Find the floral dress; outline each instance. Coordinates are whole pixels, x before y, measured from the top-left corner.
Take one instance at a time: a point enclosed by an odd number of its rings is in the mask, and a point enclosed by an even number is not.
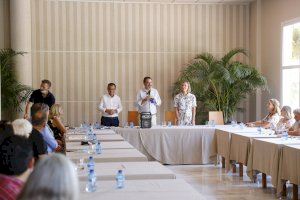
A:
[[[178,124],[181,125],[192,125],[193,116],[192,112],[193,108],[197,106],[196,103],[196,98],[194,94],[189,93],[186,95],[185,95],[182,93],[178,94],[174,97],[174,107],[177,108],[178,108],[179,114],[179,119]]]

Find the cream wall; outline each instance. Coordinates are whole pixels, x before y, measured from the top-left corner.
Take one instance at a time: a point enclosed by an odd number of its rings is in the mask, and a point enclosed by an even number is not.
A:
[[[97,108],[101,95],[105,92],[107,83],[115,82],[124,107],[121,117],[126,122],[127,110],[135,110],[134,103],[137,92],[142,85],[142,77],[151,76],[157,89],[160,93],[163,103],[160,109],[159,118],[163,119],[163,112],[172,109],[171,87],[181,69],[197,54],[203,52],[210,52],[219,57],[232,48],[239,47],[249,48],[249,3],[229,4],[180,4],[158,3],[134,3],[122,2],[116,3],[92,1],[67,1],[31,0],[32,39],[33,86],[38,87],[41,79],[47,78],[53,82],[53,91],[57,98],[58,102],[62,103],[65,110],[65,120],[71,125],[77,125],[83,121],[94,122],[100,118]]]
[[[288,21],[295,18],[300,17],[300,0],[261,0],[261,27],[260,25],[261,32],[261,69],[263,74],[267,77],[268,83],[270,89],[270,93],[266,92],[262,92],[262,99],[261,103],[263,112],[263,114],[266,114],[265,104],[269,98],[274,98],[281,99],[281,26],[283,22]],[[251,34],[255,34],[252,31]]]
[[[3,48],[9,48],[10,46],[10,26],[9,19],[10,17],[9,0],[0,0],[0,49]]]

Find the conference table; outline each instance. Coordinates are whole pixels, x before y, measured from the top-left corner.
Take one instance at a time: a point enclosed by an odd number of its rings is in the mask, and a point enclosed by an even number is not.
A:
[[[164,179],[160,180],[125,180],[125,187],[121,189],[116,189],[116,181],[97,181],[97,190],[92,193],[85,192],[86,181],[80,181],[80,194],[79,199],[87,199],[92,200],[96,199],[119,200],[175,200],[196,200],[207,199],[201,195],[187,183],[181,179],[172,179],[170,180]]]
[[[148,157],[148,160],[155,160],[165,164],[204,164],[215,163],[217,159],[215,129],[222,126],[211,127],[207,126],[173,126],[171,127],[155,126],[149,129],[133,128],[115,128],[115,131],[142,153]]]
[[[93,129],[93,132],[97,135],[112,135],[116,134],[114,130],[112,129],[114,128],[107,128],[105,129]],[[78,128],[73,128],[68,130],[67,133],[67,135],[85,135],[86,133],[86,131],[84,129],[80,128],[76,127]]]
[[[94,166],[96,177],[97,175],[98,180],[115,180],[116,174],[119,169],[123,170],[125,174],[126,180],[135,180],[158,179],[175,179],[176,177],[174,173],[169,169],[158,162],[154,161],[155,162],[117,162],[99,163],[95,163],[95,168]],[[85,181],[87,180],[87,169],[85,168],[86,169],[78,170],[78,176],[80,180]]]
[[[247,173],[249,177],[253,179],[258,172],[261,172],[263,176],[262,184],[263,188],[266,188],[266,175],[270,175],[272,178],[271,183],[276,189],[277,193],[280,193],[282,191],[283,185],[281,174],[283,174],[289,169],[287,167],[284,173],[280,168],[280,164],[283,158],[282,153],[283,147],[286,145],[300,145],[300,138],[298,137],[296,138],[290,138],[286,139],[280,138],[254,138],[251,146],[250,153],[247,165]],[[297,155],[291,159],[297,159]],[[289,165],[291,163],[285,163]]]
[[[145,157],[142,153],[135,149],[103,149],[101,154],[93,154],[94,161],[97,162],[131,162],[144,161],[148,161],[146,155]],[[80,159],[84,159],[87,161],[89,154],[85,152],[81,151],[82,152],[78,151],[74,152],[66,152],[66,156],[76,163]]]
[[[289,144],[291,145],[284,145],[282,149],[282,152],[280,160],[279,169],[279,174],[278,176],[285,185],[285,181],[291,181],[289,182],[293,184],[293,199],[297,199],[298,195],[298,185],[300,185],[300,144],[293,145]]]
[[[132,145],[125,141],[114,141],[110,142],[101,142],[101,148],[104,149],[134,149],[134,147]],[[66,150],[67,152],[78,151],[88,151],[89,148],[91,148],[90,145],[81,145],[81,143],[79,142],[67,142],[66,145]]]
[[[98,140],[102,141],[100,142],[115,141],[124,141],[124,138],[117,134],[97,134],[96,136]],[[86,140],[86,136],[85,135],[77,134],[70,134],[66,136],[66,142],[80,142]]]

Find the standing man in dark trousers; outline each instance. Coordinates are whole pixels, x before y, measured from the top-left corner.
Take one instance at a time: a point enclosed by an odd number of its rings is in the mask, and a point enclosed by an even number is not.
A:
[[[120,97],[115,94],[116,89],[116,85],[113,83],[109,83],[107,87],[108,94],[103,95],[103,96],[99,105],[99,110],[102,112],[101,125],[108,126],[115,126],[115,127],[119,126],[119,122],[118,115],[122,110],[122,107]]]
[[[30,117],[30,116],[29,112],[32,105],[36,103],[43,103],[49,106],[49,110],[51,107],[51,106],[55,104],[55,98],[53,94],[49,91],[51,87],[51,83],[50,81],[45,79],[46,80],[42,80],[40,87],[40,89],[33,91],[33,92],[30,97],[29,100],[26,105],[24,117],[25,119],[29,119]]]

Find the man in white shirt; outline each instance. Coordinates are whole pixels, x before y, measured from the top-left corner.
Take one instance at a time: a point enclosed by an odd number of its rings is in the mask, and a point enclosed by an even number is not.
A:
[[[103,96],[99,105],[99,110],[102,112],[101,125],[108,126],[115,126],[115,127],[119,126],[119,122],[118,115],[122,110],[121,100],[120,100],[119,96],[115,95],[116,87],[117,86],[113,83],[109,83],[107,87],[108,94],[103,95]]]
[[[152,87],[152,79],[149,77],[145,77],[143,81],[144,87],[144,88],[139,91],[137,95],[137,99],[138,111],[139,113],[146,112],[150,112],[152,116],[152,122],[151,120],[152,125],[156,125],[156,121],[157,107],[161,105],[161,99],[157,90],[153,88]]]

